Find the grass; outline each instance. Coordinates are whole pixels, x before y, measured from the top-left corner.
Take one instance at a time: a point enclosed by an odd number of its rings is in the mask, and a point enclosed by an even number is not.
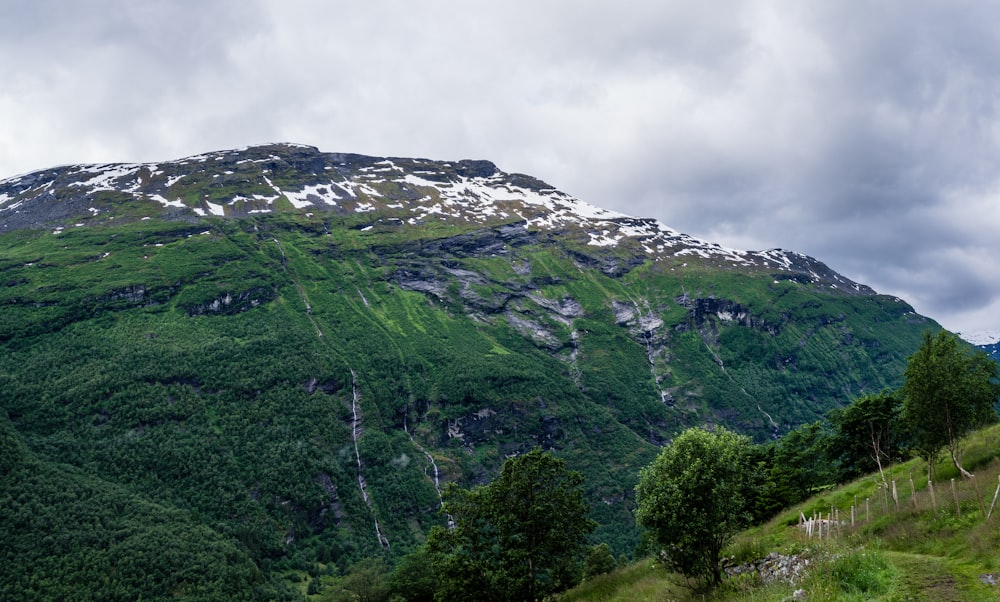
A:
[[[680,581],[671,581],[671,576],[667,575],[649,559],[645,559],[607,574],[596,576],[558,598],[560,602],[609,602],[617,600],[633,600],[637,602],[657,602],[677,599],[687,593]]]
[[[982,565],[964,560],[931,555],[882,550],[877,547],[854,547],[850,544],[833,542],[799,551],[811,559],[807,575],[796,583],[779,582],[765,583],[756,575],[742,575],[728,580],[713,592],[691,587],[679,576],[667,573],[648,558],[608,574],[591,579],[560,597],[560,601],[588,602],[649,601],[780,602],[794,599],[795,591],[802,591],[809,602],[928,601],[980,602],[995,601],[1000,593],[996,587],[983,584],[978,577],[984,573]]]
[[[683,580],[646,559],[586,582],[562,596],[560,600],[584,601],[651,600],[738,602],[776,602],[793,599],[796,590],[802,590],[808,601],[915,601],[982,602],[1000,600],[1000,587],[983,583],[979,576],[1000,573],[1000,516],[984,517],[972,481],[955,481],[962,514],[957,514],[949,483],[956,470],[946,459],[936,464],[936,509],[932,507],[926,480],[926,463],[918,459],[892,467],[887,478],[897,480],[900,510],[891,501],[887,510],[875,504],[867,523],[859,515],[851,529],[849,509],[854,500],[876,499],[875,479],[870,476],[822,493],[778,515],[766,524],[745,531],[734,539],[726,553],[737,564],[761,558],[773,551],[788,555],[798,554],[810,559],[806,576],[796,583],[764,583],[759,576],[746,574],[726,580],[723,585],[710,592],[684,586]],[[974,467],[987,511],[996,488],[984,485],[997,483],[1000,467],[996,446],[1000,424],[968,436],[963,445],[965,466]],[[798,526],[799,516],[830,511],[831,506],[841,511],[842,528],[833,536],[808,538]],[[912,473],[917,507],[913,506],[908,480]],[[993,513],[1000,514],[1000,500]]]

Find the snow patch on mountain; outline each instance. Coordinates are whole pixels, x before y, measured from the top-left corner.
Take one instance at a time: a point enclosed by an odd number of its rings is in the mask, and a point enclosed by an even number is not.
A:
[[[183,202],[179,198],[173,201],[169,201],[161,195],[157,194],[151,194],[146,197],[161,204],[165,207],[169,207],[184,208],[185,206]]]
[[[300,209],[313,204],[317,201],[330,206],[336,206],[338,201],[343,199],[333,189],[334,184],[331,182],[328,184],[318,184],[304,187],[301,191],[293,192],[289,191],[285,191],[285,195],[295,207]]]
[[[382,158],[321,152],[304,145],[280,144],[201,154],[170,162],[81,165],[56,168],[0,181],[0,216],[17,215],[16,219],[0,220],[0,232],[15,227],[60,226],[40,200],[44,192],[60,191],[59,199],[91,199],[96,192],[114,191],[157,202],[165,208],[184,209],[202,217],[274,212],[276,201],[284,197],[296,211],[319,209],[358,214],[383,210],[400,212],[386,223],[418,225],[431,220],[451,220],[486,226],[521,221],[528,229],[566,233],[597,249],[626,245],[652,259],[695,257],[705,261],[757,267],[794,274],[786,279],[798,283],[819,283],[848,292],[874,292],[843,277],[811,258],[779,249],[752,252],[728,248],[678,232],[654,219],[638,218],[585,203],[530,176],[505,173],[488,161],[437,162],[424,159]],[[198,191],[202,202],[186,204],[172,188],[183,180],[185,196]],[[101,206],[101,214],[114,214],[115,208]],[[227,190],[223,195],[213,194],[213,190]],[[227,215],[225,205],[233,208]]]
[[[959,332],[958,335],[964,340],[976,346],[985,346],[1000,343],[1000,330],[985,330],[969,333]]]
[[[70,183],[68,186],[89,188],[88,195],[101,191],[111,191],[122,190],[123,187],[114,185],[116,181],[135,175],[142,166],[135,164],[105,164],[90,166],[80,166],[78,173],[94,173],[94,177],[87,180]]]
[[[182,179],[186,177],[186,174],[183,174],[174,176],[168,178],[165,185],[167,189],[171,187]]]

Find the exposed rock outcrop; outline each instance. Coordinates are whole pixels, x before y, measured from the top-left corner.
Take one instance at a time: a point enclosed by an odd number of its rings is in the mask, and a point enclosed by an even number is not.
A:
[[[734,577],[745,574],[755,574],[765,583],[780,581],[793,583],[804,577],[811,560],[803,555],[786,555],[776,552],[772,552],[763,558],[745,564],[724,566],[724,572],[729,577]]]

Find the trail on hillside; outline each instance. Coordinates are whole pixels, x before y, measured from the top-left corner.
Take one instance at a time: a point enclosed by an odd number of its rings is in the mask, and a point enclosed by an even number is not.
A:
[[[962,602],[973,598],[963,595],[963,590],[968,590],[973,583],[971,578],[957,574],[952,569],[946,559],[934,556],[892,551],[886,553],[892,564],[902,572],[898,580],[900,592],[908,595],[908,600],[925,600],[929,602]]]

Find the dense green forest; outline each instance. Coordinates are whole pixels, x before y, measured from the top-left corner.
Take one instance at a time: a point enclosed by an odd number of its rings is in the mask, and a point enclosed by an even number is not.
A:
[[[870,491],[871,483],[857,483],[818,502],[814,495],[865,476],[876,485],[876,512],[884,523],[902,520],[901,504],[920,526],[907,525],[917,539],[971,539],[973,550],[961,550],[967,543],[931,547],[937,555],[943,547],[960,560],[988,568],[995,562],[990,543],[998,534],[987,525],[1000,493],[1000,485],[989,504],[975,475],[967,471],[959,458],[970,447],[966,464],[980,472],[996,455],[987,426],[996,424],[1000,389],[1000,370],[995,360],[960,343],[955,335],[943,331],[932,337],[928,331],[919,350],[910,356],[902,389],[863,396],[777,441],[758,444],[721,426],[688,428],[672,440],[638,476],[636,521],[645,529],[640,561],[687,586],[686,598],[702,599],[706,594],[753,594],[774,581],[807,583],[798,598],[830,600],[861,600],[904,589],[921,596],[971,590],[968,585],[940,587],[912,575],[900,584],[891,561],[880,555],[871,560],[857,538],[835,551],[851,560],[824,559],[831,552],[797,546],[798,572],[768,579],[758,572],[787,570],[756,546],[734,547],[734,540],[751,525],[759,525],[811,498],[809,516],[830,510],[822,526],[828,540],[858,531],[858,491]],[[607,598],[615,580],[601,575],[634,572],[624,557],[617,563],[606,544],[593,545],[584,553],[584,538],[589,529],[579,473],[566,470],[562,462],[539,449],[506,461],[496,480],[468,491],[451,486],[442,510],[449,519],[449,529],[435,527],[426,544],[406,557],[395,570],[368,564],[352,567],[344,578],[333,576],[310,582],[310,589],[328,600],[543,600],[586,580],[604,584],[579,588],[573,596]],[[951,483],[952,499],[936,501],[930,482],[938,477],[937,459],[946,455],[952,464],[939,471],[963,476],[962,485]],[[785,520],[780,540],[802,540],[805,511]],[[937,559],[924,557],[905,566],[907,573],[942,572]],[[800,563],[806,558],[833,565],[834,583],[826,584],[815,574],[825,572]],[[896,486],[904,464],[909,472],[909,504],[902,500]],[[927,481],[919,502],[912,468],[922,462]],[[736,555],[722,556],[733,549],[754,566],[753,572],[733,572]],[[871,523],[871,494],[864,505],[864,523]],[[624,592],[620,599],[645,598],[646,592]],[[663,585],[655,600],[679,588]],[[878,538],[881,532],[867,525],[860,530]],[[996,585],[991,573],[979,576],[982,583]],[[843,508],[844,519],[837,519],[833,507]],[[973,593],[965,599],[989,599]]]
[[[580,473],[595,528],[589,542],[608,544],[613,556],[632,555],[641,539],[633,517],[636,478],[665,442],[687,427],[720,424],[765,443],[815,421],[860,395],[900,385],[907,360],[934,323],[914,313],[904,301],[841,285],[816,262],[782,268],[730,264],[696,254],[651,255],[629,239],[616,246],[593,246],[581,225],[552,229],[529,227],[518,216],[481,221],[439,219],[410,226],[393,199],[406,199],[399,184],[374,182],[366,211],[306,211],[283,205],[271,213],[200,217],[114,192],[91,193],[63,226],[14,228],[0,235],[0,407],[3,412],[3,523],[5,592],[38,592],[37,599],[65,597],[51,584],[123,597],[185,595],[210,599],[225,586],[235,599],[297,598],[315,575],[340,575],[364,559],[381,558],[391,567],[423,544],[432,528],[445,525],[441,493],[449,482],[466,488],[491,482],[507,458],[541,447]],[[217,185],[190,176],[172,188],[188,206],[217,201],[239,189],[239,182]],[[268,182],[294,191],[293,168],[275,158]],[[142,544],[167,539],[175,546]]]

